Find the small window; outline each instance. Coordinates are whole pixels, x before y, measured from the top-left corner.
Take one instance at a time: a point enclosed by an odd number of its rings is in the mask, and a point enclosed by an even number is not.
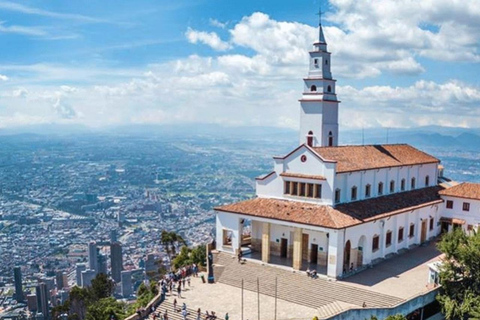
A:
[[[297,195],[298,189],[298,183],[296,182],[292,182],[291,190],[291,194],[293,195]]]
[[[446,203],[446,208],[449,209],[453,209],[453,201],[451,200],[447,200]]]
[[[340,189],[336,189],[335,192],[335,203],[339,203],[340,201],[341,191]]]
[[[412,190],[415,189],[416,178],[415,180],[414,176],[411,180],[411,188]]]
[[[390,193],[394,193],[395,189],[395,183],[392,179],[392,181],[390,181]]]
[[[392,231],[390,230],[388,230],[386,234],[386,247],[390,246],[392,243]]]
[[[311,147],[313,147],[313,132],[311,131],[309,131],[307,137],[307,145]]]
[[[399,243],[403,241],[404,237],[404,228],[402,227],[400,227],[398,233],[398,241]]]
[[[301,196],[305,196],[306,194],[306,184],[304,183],[300,183],[300,191],[299,195]]]
[[[406,183],[405,185],[405,179],[402,179],[401,182],[401,191],[405,191],[405,187]]]
[[[368,198],[371,196],[371,185],[369,184],[368,183],[365,187],[365,197]]]
[[[373,237],[372,246],[372,251],[377,251],[379,248],[379,237],[380,236],[376,235]]]
[[[410,238],[414,237],[415,226],[416,225],[412,224],[410,226],[409,232],[409,236]]]
[[[381,181],[378,185],[378,195],[382,195],[383,193],[383,184]]]
[[[284,186],[284,194],[290,194],[290,181],[285,181]]]
[[[329,94],[332,90],[332,89],[330,85],[328,85],[327,87],[327,91]]]
[[[331,131],[329,132],[328,141],[328,146],[333,146],[333,135]]]
[[[312,85],[310,89],[311,92],[316,92],[317,91],[317,87],[314,85]]]
[[[429,177],[428,174],[425,178],[425,186],[428,187],[429,185],[429,181],[430,183],[429,178]]]
[[[316,198],[320,199],[322,196],[322,185],[320,184],[316,184],[315,187],[315,198]]]
[[[314,194],[314,184],[310,183],[308,184],[307,185],[307,196],[313,198]]]
[[[318,66],[318,60],[316,57],[314,60],[314,65],[317,66]]]
[[[433,230],[434,228],[434,218],[430,218],[429,225],[429,230]]]
[[[325,60],[325,65],[328,65],[328,59]]]
[[[463,202],[463,211],[469,211],[470,209],[470,203],[466,202]]]
[[[352,186],[351,193],[351,200],[356,200],[357,198],[357,188],[355,185],[353,188]]]

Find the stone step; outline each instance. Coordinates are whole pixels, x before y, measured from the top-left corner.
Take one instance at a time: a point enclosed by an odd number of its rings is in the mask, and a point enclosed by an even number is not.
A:
[[[252,291],[257,291],[256,280],[258,276],[261,285],[260,292],[273,297],[275,293],[275,278],[277,278],[278,284],[277,298],[284,300],[289,301],[310,307],[318,308],[332,303],[336,301],[342,304],[354,305],[360,308],[365,303],[371,307],[387,307],[399,304],[405,300],[399,298],[374,292],[321,278],[317,279],[308,278],[304,273],[294,272],[280,268],[259,264],[249,261],[239,264],[234,256],[224,253],[217,253],[214,259],[216,264],[214,268],[219,270],[219,275],[215,274],[216,281],[238,287],[241,287],[241,279],[244,279],[244,289]],[[339,304],[328,307],[331,308]]]

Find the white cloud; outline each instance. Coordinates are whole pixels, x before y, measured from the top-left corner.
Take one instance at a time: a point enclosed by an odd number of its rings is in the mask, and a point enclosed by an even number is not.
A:
[[[44,16],[53,18],[73,20],[77,21],[86,22],[104,22],[103,20],[87,16],[77,14],[59,13],[28,6],[17,3],[6,1],[0,1],[0,9],[27,14],[34,15]]]
[[[11,26],[7,26],[6,27],[5,22],[0,21],[0,33],[7,33],[18,34],[36,36],[46,36],[47,32],[40,27],[29,27],[13,25]]]
[[[9,78],[5,75],[0,74],[0,81],[8,81]]]
[[[299,107],[298,100],[302,90],[302,78],[307,73],[308,51],[317,34],[317,28],[298,23],[277,21],[265,14],[257,12],[242,19],[228,30],[230,38],[225,42],[215,33],[187,29],[186,36],[191,43],[207,44],[219,52],[211,56],[192,55],[188,57],[135,69],[88,68],[46,64],[1,66],[16,82],[10,81],[0,88],[2,103],[0,121],[72,121],[98,126],[111,124],[196,122],[235,125],[285,126],[297,128]],[[418,15],[408,3],[404,12],[389,0],[382,2],[381,12],[364,12],[358,8],[358,16],[354,16],[356,1],[333,1],[338,11],[338,17],[328,17],[339,24],[323,28],[332,54],[332,73],[339,80],[337,90],[340,101],[340,121],[343,127],[404,126],[432,124],[478,126],[480,119],[480,88],[455,80],[441,82],[418,81],[409,86],[370,85],[362,88],[363,83],[358,80],[358,87],[342,85],[342,78],[351,77],[359,79],[378,76],[385,73],[415,76],[425,71],[423,66],[416,60],[418,56],[432,57],[442,46],[466,47],[466,54],[452,55],[451,59],[475,60],[476,52],[471,48],[473,39],[479,39],[474,34],[460,35],[451,44],[442,41],[445,34],[453,32],[441,9],[427,14],[425,9]],[[467,30],[475,30],[475,21],[471,13],[462,25]],[[248,48],[249,55],[239,53],[238,47]],[[441,60],[449,57],[444,53],[437,53]],[[397,9],[401,18],[392,19]],[[436,33],[433,25],[439,26]],[[228,53],[220,52],[231,49]]]
[[[222,29],[226,28],[227,24],[228,23],[223,23],[219,21],[216,19],[214,19],[210,18],[209,21],[210,25],[215,27],[222,28]]]
[[[214,49],[214,50],[223,51],[227,50],[231,48],[230,44],[221,40],[219,36],[214,32],[206,33],[208,32],[198,31],[188,28],[186,35],[187,39],[192,43],[196,44],[197,43],[202,43],[207,45]]]

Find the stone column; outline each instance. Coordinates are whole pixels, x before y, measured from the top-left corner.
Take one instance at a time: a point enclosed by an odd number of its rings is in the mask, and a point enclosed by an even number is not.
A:
[[[262,229],[262,262],[269,263],[270,259],[270,223],[266,222],[263,222]]]
[[[295,228],[294,232],[293,253],[293,269],[298,270],[300,270],[302,265],[302,239],[303,229],[301,228]]]
[[[345,233],[344,235],[345,230],[332,230],[329,233],[328,261],[327,272],[328,277],[336,278],[342,275],[343,271],[344,241]]]

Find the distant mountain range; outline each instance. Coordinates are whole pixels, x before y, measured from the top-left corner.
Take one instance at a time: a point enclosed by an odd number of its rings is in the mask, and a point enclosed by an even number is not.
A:
[[[203,136],[216,139],[252,140],[263,140],[278,141],[283,143],[296,144],[298,137],[298,131],[290,129],[271,127],[229,127],[213,124],[146,125],[129,125],[100,128],[92,128],[80,125],[60,124],[50,124],[48,125],[35,125],[23,127],[0,129],[0,135],[21,135],[25,136],[32,135],[53,135],[58,136],[81,135],[103,135],[150,136],[169,139],[195,137],[197,138]],[[480,128],[458,128],[434,126],[403,129],[372,128],[361,130],[341,130],[340,137],[340,144],[370,144],[405,143],[420,147],[452,147],[470,150],[480,150]]]

